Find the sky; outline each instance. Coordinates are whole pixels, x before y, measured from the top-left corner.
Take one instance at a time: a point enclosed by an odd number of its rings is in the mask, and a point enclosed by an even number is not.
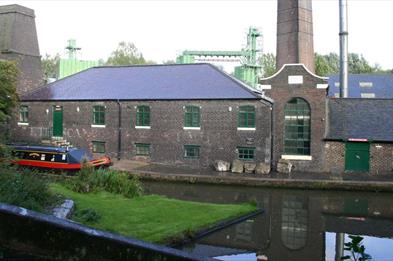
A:
[[[19,1],[0,0],[0,4],[19,4],[35,10],[37,31],[41,55],[58,53],[64,56],[67,39],[73,38],[77,40],[77,45],[82,48],[79,58],[90,60],[107,59],[120,41],[133,42],[147,60],[152,60],[158,63],[169,60],[174,60],[183,50],[240,50],[245,46],[247,30],[251,26],[259,28],[263,33],[262,46],[263,52],[275,53],[276,43],[276,18],[277,0],[178,0],[174,1],[160,0],[150,0],[138,1],[134,0],[110,1],[103,0],[99,1],[88,0],[84,1],[71,0],[65,1],[48,0],[40,1],[31,0]],[[349,52],[360,53],[372,64],[377,63],[385,69],[393,69],[393,35],[390,30],[393,23],[393,0],[348,0]],[[339,7],[338,0],[313,0],[314,44],[314,51],[323,54],[334,52],[339,53]]]

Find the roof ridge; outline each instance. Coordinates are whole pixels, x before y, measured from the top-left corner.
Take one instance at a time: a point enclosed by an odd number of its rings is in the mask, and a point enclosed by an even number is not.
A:
[[[186,63],[180,64],[174,63],[172,64],[139,64],[121,65],[110,65],[96,66],[89,68],[92,69],[111,68],[111,69],[118,68],[124,68],[141,67],[154,67],[173,66],[188,66],[193,65],[191,66],[208,65],[212,65],[208,63]]]

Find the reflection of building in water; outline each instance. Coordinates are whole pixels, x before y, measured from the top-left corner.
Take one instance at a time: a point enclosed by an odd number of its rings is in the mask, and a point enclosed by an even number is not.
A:
[[[274,190],[263,188],[193,184],[159,183],[145,183],[149,193],[166,195],[170,197],[189,200],[219,203],[235,203],[256,202],[257,206],[263,209],[264,213],[255,218],[220,231],[198,240],[195,249],[191,245],[188,250],[192,252],[199,251],[210,252],[210,256],[227,255],[237,255],[252,252],[256,255],[265,255],[270,260],[325,260],[325,232],[338,232],[385,237],[393,237],[393,211],[390,194],[334,192],[287,190]]]
[[[294,196],[285,196],[282,201],[282,207],[281,230],[281,237],[284,245],[288,248],[294,250],[299,249],[305,246],[307,237],[308,211],[308,207],[307,202],[298,197]]]

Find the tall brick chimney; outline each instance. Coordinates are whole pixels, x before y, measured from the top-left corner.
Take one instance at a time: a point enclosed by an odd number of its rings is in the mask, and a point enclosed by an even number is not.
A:
[[[312,12],[312,0],[278,0],[277,31],[277,48],[276,69],[279,70],[285,64],[303,63],[311,72],[315,72],[314,65],[313,31]]]
[[[32,90],[42,85],[43,76],[36,29],[35,22],[35,17],[34,10],[18,5],[12,5],[0,6],[0,59],[17,61],[19,70],[19,77],[17,87],[18,94],[22,94]]]

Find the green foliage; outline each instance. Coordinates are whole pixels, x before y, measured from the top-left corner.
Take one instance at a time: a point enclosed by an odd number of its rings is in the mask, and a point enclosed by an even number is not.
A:
[[[274,54],[270,53],[265,53],[267,54],[263,54],[259,60],[259,64],[262,66],[263,76],[264,77],[268,77],[272,75],[276,72],[276,57]]]
[[[335,74],[339,73],[339,56],[335,53],[330,53],[326,55],[321,55],[317,53],[315,55],[315,70],[316,74],[322,76],[326,76],[331,74]]]
[[[42,211],[47,207],[53,204],[56,200],[55,196],[50,193],[48,184],[45,180],[38,176],[39,174],[26,169],[22,170],[18,170],[12,167],[1,165],[0,168],[0,202],[3,202],[23,207],[31,210]]]
[[[78,222],[79,221],[86,223],[97,223],[101,218],[101,216],[96,210],[90,208],[78,210],[74,213],[74,216]]]
[[[351,242],[344,243],[344,250],[350,252],[350,255],[346,255],[341,257],[341,261],[342,260],[363,261],[372,259],[370,255],[366,253],[365,252],[365,248],[362,242],[363,241],[363,237],[359,236],[349,235],[349,237],[351,240]]]
[[[78,173],[75,178],[67,181],[67,187],[76,192],[81,193],[85,193],[94,192],[102,190],[112,193],[119,194],[129,198],[136,197],[141,195],[143,190],[138,178],[134,176],[130,177],[127,173],[114,170],[106,169],[95,169],[86,165]]]
[[[315,70],[316,74],[322,76],[326,76],[332,74],[338,74],[340,69],[340,59],[338,54],[334,53],[330,53],[326,55],[322,55],[315,52]],[[355,74],[368,73],[391,73],[391,71],[386,71],[382,70],[378,64],[370,65],[368,61],[360,54],[352,53],[348,53],[348,69],[349,73]]]
[[[0,60],[0,123],[6,122],[10,118],[13,108],[17,105],[18,97],[16,90],[17,81],[18,73],[18,69],[16,63],[17,62]]]
[[[57,77],[58,69],[58,65],[60,58],[60,56],[61,55],[57,54],[54,56],[48,55],[50,54],[46,54],[44,58],[41,59],[41,63],[44,76],[44,81],[47,82],[49,78],[55,78]]]
[[[143,56],[138,50],[136,46],[132,43],[126,42],[120,42],[116,50],[112,52],[111,56],[108,59],[106,63],[108,65],[123,65],[144,64],[148,64],[155,63],[150,61],[146,61]]]

